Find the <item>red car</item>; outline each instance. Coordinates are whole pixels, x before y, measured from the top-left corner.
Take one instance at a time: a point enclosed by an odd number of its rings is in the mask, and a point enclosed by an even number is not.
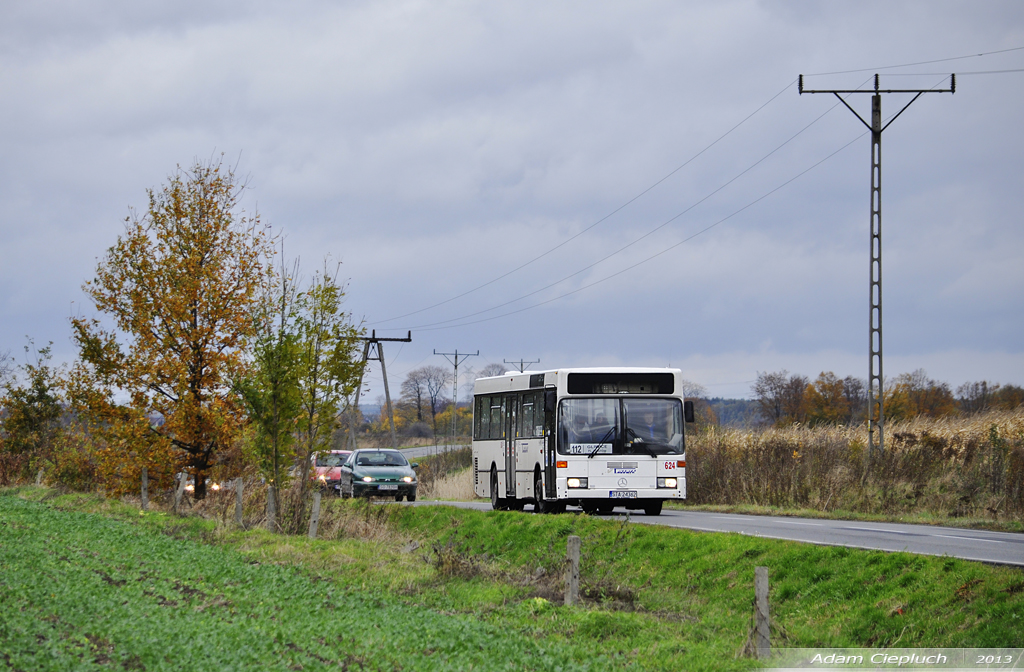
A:
[[[311,459],[310,477],[319,488],[335,495],[340,495],[340,467],[352,452],[347,450],[333,450],[331,451],[322,451],[315,454]]]

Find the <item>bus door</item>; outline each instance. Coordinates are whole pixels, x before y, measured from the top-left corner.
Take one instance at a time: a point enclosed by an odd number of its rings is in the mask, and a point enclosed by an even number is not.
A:
[[[516,447],[515,443],[517,432],[518,395],[510,394],[503,397],[504,417],[504,444],[506,479],[506,498],[516,498]]]
[[[544,440],[546,445],[544,450],[545,490],[545,498],[553,499],[557,498],[556,481],[556,460],[557,456],[556,447],[556,405],[557,395],[554,389],[545,390],[544,401]]]

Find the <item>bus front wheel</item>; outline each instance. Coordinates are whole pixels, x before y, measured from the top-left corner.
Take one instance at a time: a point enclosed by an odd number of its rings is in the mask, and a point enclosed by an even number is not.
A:
[[[535,472],[534,487],[535,502],[534,511],[541,514],[555,513],[559,513],[559,506],[558,502],[545,500],[543,497],[543,486],[540,472]]]
[[[661,514],[663,506],[663,500],[656,500],[655,501],[647,502],[644,507],[644,511],[646,515],[651,516],[657,516]]]

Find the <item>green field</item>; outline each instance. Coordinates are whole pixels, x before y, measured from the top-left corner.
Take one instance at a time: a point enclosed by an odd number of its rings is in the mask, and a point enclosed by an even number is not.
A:
[[[404,507],[331,500],[323,513],[320,540],[238,530],[215,519],[148,513],[91,495],[58,495],[38,487],[0,492],[0,668],[24,670],[91,669],[501,669],[750,669],[757,664],[742,654],[751,626],[754,566],[770,567],[773,645],[795,647],[1006,647],[1024,643],[1024,573],[951,559],[814,546],[728,534],[707,534],[609,521],[578,515],[540,516],[510,512],[476,512],[443,507]],[[570,533],[583,538],[583,606],[561,606],[565,543]]]

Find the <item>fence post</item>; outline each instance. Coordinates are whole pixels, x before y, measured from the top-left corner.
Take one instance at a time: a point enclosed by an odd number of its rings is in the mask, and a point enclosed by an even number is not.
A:
[[[242,477],[237,477],[235,480],[236,504],[235,511],[235,521],[239,526],[243,526],[243,481]]]
[[[276,505],[275,488],[270,484],[267,491],[267,529],[272,532],[276,531]]]
[[[758,658],[768,658],[770,654],[770,627],[768,595],[769,591],[768,567],[755,567],[755,646]]]
[[[579,599],[579,572],[581,541],[580,537],[575,535],[569,535],[567,542],[567,558],[566,579],[565,598],[564,602],[567,607],[576,604]]]
[[[37,473],[35,484],[37,486],[41,486],[44,473],[44,472],[43,468],[40,468]]]
[[[187,479],[187,473],[183,471],[178,474],[179,480],[175,490],[174,503],[174,513],[178,514]]]
[[[141,507],[142,511],[146,511],[148,508],[148,475],[147,468],[143,465],[141,472]]]
[[[317,527],[320,514],[321,500],[321,494],[318,490],[313,493],[313,506],[309,526],[309,530],[308,535],[310,539],[315,539],[317,534]]]

